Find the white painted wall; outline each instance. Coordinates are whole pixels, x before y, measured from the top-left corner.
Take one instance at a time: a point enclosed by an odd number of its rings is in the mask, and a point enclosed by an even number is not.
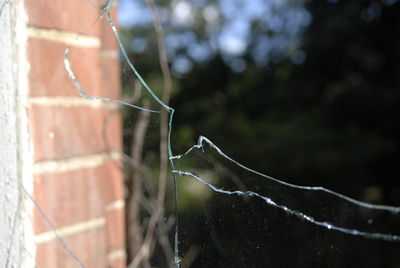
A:
[[[18,155],[19,149],[18,145],[17,92],[17,64],[15,34],[15,4],[13,0],[0,0],[0,267],[20,267],[21,253],[21,233],[20,208],[19,204],[20,200],[19,181],[20,173],[19,168]]]

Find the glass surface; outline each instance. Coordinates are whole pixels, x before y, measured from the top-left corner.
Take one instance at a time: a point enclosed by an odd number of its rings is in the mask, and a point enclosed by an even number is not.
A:
[[[400,157],[399,109],[400,105],[398,56],[399,5],[397,1],[370,2],[352,1],[220,1],[162,1],[150,9],[144,1],[121,0],[119,14],[123,39],[119,41],[121,52],[123,95],[121,100],[98,99],[117,102],[123,105],[127,225],[127,262],[136,267],[400,267],[400,186],[397,169]],[[66,69],[81,94],[89,99],[70,70],[66,56]],[[108,10],[104,9],[103,19],[108,19]]]

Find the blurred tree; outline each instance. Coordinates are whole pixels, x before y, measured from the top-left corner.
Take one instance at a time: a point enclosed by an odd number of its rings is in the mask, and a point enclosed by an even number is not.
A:
[[[396,0],[374,1],[369,0],[337,1],[259,1],[246,5],[246,1],[193,1],[162,1],[160,8],[167,35],[166,40],[171,65],[175,75],[171,105],[176,110],[172,140],[174,153],[181,153],[195,143],[198,135],[207,136],[230,156],[252,168],[286,181],[302,185],[320,185],[364,201],[400,206],[400,185],[396,171],[400,163],[400,38],[400,4]],[[131,55],[146,79],[157,86],[159,75],[154,38],[143,14],[138,22],[129,22],[136,27],[124,31],[132,46]],[[379,267],[379,257],[375,257],[376,265],[370,267]],[[230,212],[215,207],[221,214]],[[239,224],[248,224],[244,218]],[[350,266],[350,257],[345,263]],[[126,84],[132,82],[128,76]],[[196,213],[190,210],[182,213]],[[327,264],[333,261],[327,257]],[[202,232],[199,226],[196,232]]]

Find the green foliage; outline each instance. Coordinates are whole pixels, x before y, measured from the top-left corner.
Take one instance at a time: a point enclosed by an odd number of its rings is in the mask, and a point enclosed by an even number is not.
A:
[[[312,14],[313,21],[302,37],[301,48],[306,52],[306,60],[301,64],[294,64],[289,57],[263,65],[257,64],[248,51],[242,58],[246,60],[247,67],[241,72],[235,73],[220,53],[208,61],[196,63],[188,74],[174,80],[175,92],[170,105],[176,110],[172,142],[176,154],[182,153],[194,144],[199,135],[206,136],[233,158],[254,169],[295,184],[323,186],[358,199],[369,201],[367,189],[372,186],[381,189],[377,199],[371,200],[384,204],[400,206],[400,202],[397,169],[400,165],[400,38],[400,4],[386,5],[380,2],[364,1],[340,1],[334,4],[323,1],[308,1],[307,8]],[[131,54],[147,79],[153,80],[158,63],[151,45],[143,54]],[[325,250],[327,267],[338,267],[352,264],[346,260],[335,266]],[[252,33],[254,39],[267,33],[255,23]],[[182,213],[193,214],[192,205],[182,206]],[[380,7],[375,16],[367,16],[368,10],[376,8],[376,4]],[[379,263],[391,266],[386,262],[380,262],[376,256],[374,267],[379,267]],[[271,264],[287,266],[296,264],[276,262]],[[304,262],[302,267],[313,267],[311,263]],[[243,224],[248,224],[244,218],[236,219]],[[325,246],[325,242],[318,241],[316,245]],[[219,213],[232,213],[225,210]]]

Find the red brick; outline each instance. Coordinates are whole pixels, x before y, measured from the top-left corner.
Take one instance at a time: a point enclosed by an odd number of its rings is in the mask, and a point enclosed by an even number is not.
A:
[[[86,268],[107,268],[105,233],[104,228],[97,228],[92,230],[63,238],[69,249],[76,255]],[[75,260],[67,254],[66,250],[61,246],[59,240],[55,240],[50,242],[37,245],[36,262],[37,267],[46,268],[53,268],[57,267],[70,268],[68,267],[75,268],[79,266]]]
[[[123,180],[121,172],[121,161],[109,160],[99,167],[59,173],[48,173],[35,176],[34,187],[34,196],[36,201],[45,214],[57,228],[89,220],[93,218],[110,215],[110,213],[104,211],[104,206],[109,203],[123,198]],[[38,234],[51,229],[41,216],[36,208],[34,211],[34,233]],[[108,226],[112,225],[123,233],[124,230],[117,226],[123,222],[123,214],[120,214],[118,219],[110,219]],[[109,236],[109,230],[107,227],[107,233]]]
[[[100,27],[99,23],[94,24],[99,16],[100,15],[99,10],[94,8],[87,2],[83,0],[29,0],[25,0],[28,17],[28,24],[39,27],[56,29],[99,36],[100,32]],[[98,1],[94,0],[89,0],[98,7],[99,7]]]
[[[109,150],[122,150],[122,118],[121,114],[119,110],[113,110],[108,113],[106,118],[104,122],[104,140],[106,144],[106,148]]]
[[[117,100],[120,99],[120,89],[121,85],[120,78],[120,63],[118,59],[114,59],[110,57],[101,57],[101,64],[102,68],[101,77],[101,88],[103,95],[108,96],[113,99]]]
[[[124,257],[120,257],[120,258],[109,261],[109,267],[112,268],[125,268],[126,266],[126,258]]]
[[[106,226],[66,237],[63,239],[86,267],[125,267],[125,257],[109,261],[106,256],[111,252],[124,247],[124,210],[120,209],[108,211],[104,209],[106,205],[124,198],[124,188],[121,162],[116,160],[107,160],[102,166],[72,171],[55,173],[36,174],[34,182],[34,197],[40,207],[57,228],[87,221],[99,217],[106,217]],[[106,18],[96,22],[100,13],[85,1],[77,0],[25,0],[26,9],[28,14],[28,24],[34,27],[53,29],[84,34],[98,37],[101,41],[101,47],[90,48],[71,46],[69,59],[76,77],[89,95],[116,99],[120,99],[120,69],[118,59],[101,56],[100,50],[118,51],[117,44]],[[89,155],[122,149],[121,116],[118,111],[102,107],[56,105],[50,104],[33,104],[29,107],[30,133],[34,148],[34,162],[49,160],[66,159],[71,157]],[[48,96],[51,103],[51,97],[59,96],[72,97],[79,96],[64,67],[64,51],[67,45],[59,41],[42,40],[30,37],[28,41],[28,59],[30,67],[29,77],[30,97]],[[60,245],[58,240],[37,245],[36,264],[40,267],[78,267],[77,263],[72,259]],[[35,208],[33,226],[35,235],[51,229]],[[115,21],[116,8],[112,7],[111,12]],[[89,0],[99,7],[99,0]]]
[[[101,35],[102,49],[111,50],[118,50],[118,44],[115,36],[108,20],[105,15],[101,21]],[[117,26],[117,17],[116,19],[117,11],[116,7],[115,5],[110,8],[110,11],[111,17],[115,25]]]
[[[109,172],[111,173],[108,179],[104,179],[102,182],[103,187],[101,187],[102,194],[105,205],[106,204],[120,200],[124,198],[124,188],[122,174],[123,164],[120,162],[115,163],[112,167],[113,168],[109,167]]]
[[[63,43],[32,38],[30,38],[28,45],[28,56],[30,64],[29,80],[30,86],[30,92],[31,96],[79,96],[77,90],[69,77],[64,65],[64,51],[67,45]],[[100,92],[100,84],[101,74],[99,66],[100,63],[99,48],[84,48],[72,46],[70,50],[69,57],[72,69],[83,88],[89,94],[95,96],[108,97]]]
[[[34,159],[36,162],[46,160],[62,159],[77,156],[94,154],[111,150],[116,149],[110,146],[118,146],[120,149],[121,131],[121,127],[120,116],[110,116],[116,112],[107,108],[84,107],[66,107],[50,106],[32,105],[30,112],[30,127],[33,138],[34,150]]]
[[[107,248],[109,252],[123,248],[124,248],[125,244],[125,212],[123,208],[119,209],[118,209],[107,211],[106,212],[106,218],[107,240],[107,244],[108,248]]]

